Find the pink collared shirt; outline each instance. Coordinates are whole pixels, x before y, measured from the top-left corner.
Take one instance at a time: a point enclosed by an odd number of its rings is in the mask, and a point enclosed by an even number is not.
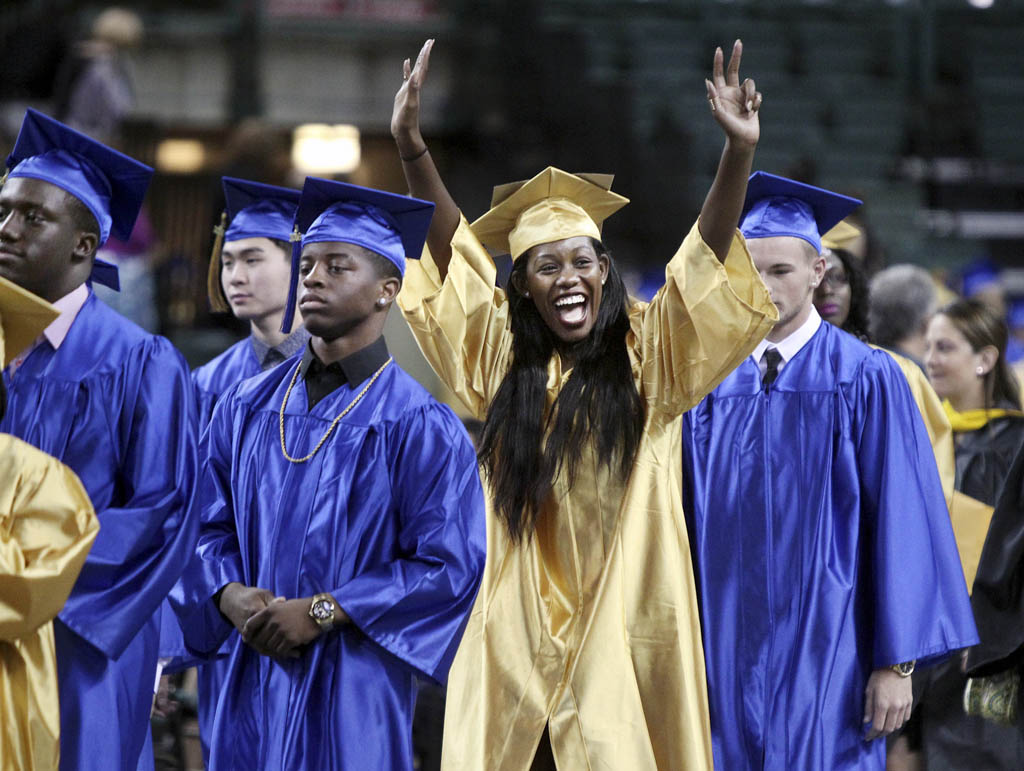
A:
[[[56,350],[61,346],[78,314],[89,296],[89,288],[84,283],[52,304],[59,310],[60,314],[43,332],[30,347],[18,355],[8,366],[8,371],[12,377],[32,352],[45,340]]]

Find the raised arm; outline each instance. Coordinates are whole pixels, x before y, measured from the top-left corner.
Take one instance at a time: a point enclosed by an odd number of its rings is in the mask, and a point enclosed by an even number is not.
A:
[[[421,134],[419,125],[420,93],[428,71],[430,54],[435,40],[431,39],[424,43],[413,67],[407,58],[403,64],[403,84],[396,93],[391,128],[403,165],[403,170],[412,196],[435,203],[436,207],[427,236],[427,243],[442,280],[446,277],[451,254],[451,241],[460,222],[460,212],[444,184]]]
[[[758,112],[762,99],[752,79],[739,80],[739,71],[743,45],[738,39],[734,44],[727,70],[723,73],[724,54],[721,48],[716,48],[713,65],[713,80],[706,80],[707,95],[712,115],[725,133],[726,141],[715,178],[705,200],[700,214],[698,227],[702,238],[711,248],[720,261],[725,262],[742,209],[756,145],[759,138],[759,125]]]

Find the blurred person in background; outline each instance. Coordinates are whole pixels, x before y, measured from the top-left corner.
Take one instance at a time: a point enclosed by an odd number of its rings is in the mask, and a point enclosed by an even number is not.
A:
[[[972,586],[976,572],[984,574],[989,570],[979,561],[994,506],[1000,495],[1012,463],[1024,440],[1024,414],[1021,410],[1020,391],[1005,359],[1007,329],[1003,320],[978,298],[959,299],[939,310],[928,324],[925,364],[934,389],[943,399],[955,436],[956,488],[952,510],[965,577]],[[1020,728],[964,712],[964,694],[967,683],[960,660],[946,662],[922,674],[915,690],[917,701],[911,720],[904,731],[909,751],[931,771],[965,768],[1006,771],[1024,769],[1024,745]],[[982,647],[991,642],[982,635]]]
[[[53,771],[58,767],[60,724],[54,630],[51,622],[65,603],[100,528],[89,498],[78,477],[68,467],[32,446],[8,434],[0,433],[0,716],[0,770],[5,771]],[[5,367],[59,317],[58,308],[0,277],[0,367]],[[5,412],[6,390],[0,379],[0,420]]]
[[[143,24],[138,14],[125,8],[111,7],[99,13],[93,22],[90,37],[75,46],[59,72],[54,91],[54,111],[57,119],[100,141],[115,143],[119,138],[122,123],[135,104],[134,90],[126,61],[126,53],[140,44],[143,34]]]
[[[861,238],[861,230],[843,220],[823,236],[821,241],[825,260],[825,272],[821,282],[815,290],[813,302],[821,318],[863,341],[867,341],[867,280],[860,260],[846,248],[849,243]]]
[[[876,344],[911,360],[923,370],[927,344],[926,336],[928,324],[938,305],[938,295],[934,279],[925,269],[915,265],[903,264],[889,267],[875,275],[869,286],[868,321],[869,338]]]
[[[150,739],[149,722],[159,642],[159,605],[181,573],[194,548],[196,532],[190,515],[197,468],[194,395],[184,359],[166,339],[145,332],[106,306],[89,288],[94,281],[117,287],[117,269],[95,256],[112,231],[127,240],[152,176],[150,168],[36,111],[29,110],[7,164],[10,173],[0,192],[0,275],[52,302],[62,313],[35,343],[7,366],[3,375],[10,402],[0,427],[66,463],[80,477],[100,520],[101,530],[68,600],[54,624],[61,706],[61,768],[70,771],[135,771]]]
[[[1015,727],[1018,743],[1024,740],[1020,715],[1020,693],[1024,655],[1024,446],[1019,451],[1008,473],[992,516],[973,587],[972,604],[982,643],[968,651],[965,668],[969,678],[964,706],[973,714]]]

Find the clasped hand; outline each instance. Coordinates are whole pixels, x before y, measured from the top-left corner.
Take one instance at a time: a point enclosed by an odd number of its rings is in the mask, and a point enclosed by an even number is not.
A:
[[[239,583],[230,583],[222,591],[218,608],[238,630],[244,641],[262,655],[275,657],[296,658],[300,656],[300,648],[318,637],[322,630],[308,614],[312,598],[284,599],[265,589],[245,586]]]

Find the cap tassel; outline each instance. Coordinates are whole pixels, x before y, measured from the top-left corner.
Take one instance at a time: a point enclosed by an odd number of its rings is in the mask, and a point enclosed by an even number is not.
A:
[[[297,296],[298,272],[302,249],[302,236],[296,224],[290,237],[292,245],[290,282],[287,302],[282,321],[281,332],[288,335],[291,331],[296,308]]]
[[[10,173],[10,168],[5,168],[2,177],[0,177],[0,188],[2,188],[7,181],[9,177]]]
[[[230,312],[230,307],[225,298],[221,282],[221,257],[227,225],[227,211],[222,211],[219,223],[213,229],[215,237],[208,268],[207,285],[208,296],[210,307],[213,312],[224,313]]]

